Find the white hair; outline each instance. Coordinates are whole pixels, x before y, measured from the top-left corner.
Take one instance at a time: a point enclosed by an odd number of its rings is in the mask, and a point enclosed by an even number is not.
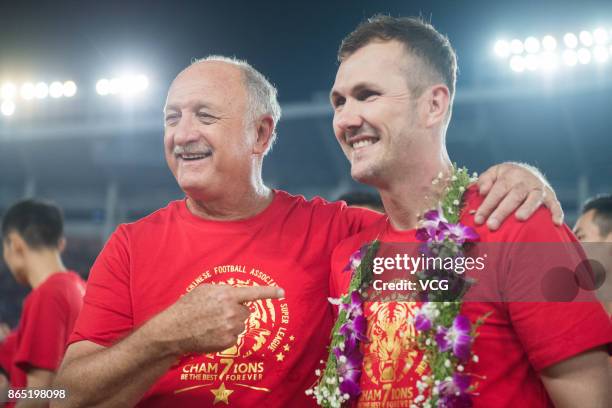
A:
[[[235,57],[228,57],[217,55],[211,55],[204,58],[194,60],[191,65],[207,61],[215,61],[227,63],[237,67],[242,73],[244,82],[248,95],[248,105],[247,107],[249,118],[253,120],[262,115],[270,115],[273,120],[273,127],[270,142],[264,154],[268,154],[276,140],[277,135],[276,128],[281,116],[281,108],[277,99],[277,90],[264,75],[251,66],[247,61],[238,59]]]

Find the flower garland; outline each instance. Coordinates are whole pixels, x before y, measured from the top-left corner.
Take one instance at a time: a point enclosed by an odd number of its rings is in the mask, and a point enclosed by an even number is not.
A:
[[[471,346],[477,335],[476,330],[484,322],[485,315],[472,325],[467,317],[460,314],[461,300],[473,282],[452,270],[428,270],[417,272],[417,279],[443,278],[449,280],[449,290],[420,292],[419,298],[423,303],[417,311],[413,322],[416,330],[416,345],[424,354],[423,360],[428,362],[431,372],[416,383],[418,392],[411,406],[428,408],[439,407],[467,407],[472,406],[470,392],[474,390],[470,385],[470,376],[464,372],[464,366],[471,359],[477,363],[478,357],[472,353]],[[332,331],[330,350],[324,371],[317,370],[318,382],[313,388],[306,391],[306,395],[312,395],[320,406],[327,408],[337,408],[357,400],[361,392],[359,385],[363,356],[360,344],[368,341],[366,334],[367,322],[363,314],[363,305],[373,274],[373,262],[380,244],[377,239],[352,254],[344,271],[352,273],[348,293],[338,299],[329,299],[331,303],[338,306],[338,317]],[[435,185],[444,181],[448,184],[438,208],[427,212],[420,222],[415,237],[424,244],[418,249],[420,253],[438,258],[462,257],[467,246],[478,238],[477,233],[471,228],[459,223],[463,202],[463,196],[469,184],[475,180],[476,174],[470,177],[466,168],[453,168],[449,180],[444,180],[441,173],[431,183]]]

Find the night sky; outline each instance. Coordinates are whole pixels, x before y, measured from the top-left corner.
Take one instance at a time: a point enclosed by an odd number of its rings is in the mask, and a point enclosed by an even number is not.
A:
[[[164,89],[175,74],[193,59],[213,53],[235,56],[246,59],[263,72],[279,87],[281,102],[310,99],[314,91],[327,91],[335,73],[335,53],[341,39],[361,21],[379,11],[395,15],[420,15],[432,22],[437,29],[448,35],[458,52],[461,71],[458,86],[466,86],[478,80],[475,67],[489,56],[493,41],[500,35],[511,36],[543,35],[549,32],[561,34],[568,30],[590,29],[599,24],[611,25],[612,21],[612,2],[506,1],[325,1],[321,2],[231,1],[114,1],[84,2],[9,1],[2,0],[0,10],[0,81],[52,80],[58,78],[73,78],[79,83],[94,83],[96,79],[127,68],[143,71],[151,77],[152,85]]]

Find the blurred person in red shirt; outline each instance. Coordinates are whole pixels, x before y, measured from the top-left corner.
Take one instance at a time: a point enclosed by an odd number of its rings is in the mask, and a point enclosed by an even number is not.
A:
[[[2,223],[3,257],[11,273],[17,282],[32,289],[23,302],[23,311],[10,346],[9,354],[8,371],[11,389],[29,388],[49,389],[63,357],[69,336],[82,306],[85,283],[77,273],[66,269],[60,256],[65,246],[65,239],[63,235],[63,217],[57,206],[41,201],[29,199],[18,202],[10,207],[4,215]],[[43,400],[21,400],[16,406],[46,406],[47,402]]]

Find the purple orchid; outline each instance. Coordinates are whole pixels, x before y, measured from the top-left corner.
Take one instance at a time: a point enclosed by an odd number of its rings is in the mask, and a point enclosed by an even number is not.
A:
[[[363,307],[362,309],[363,301],[361,295],[358,290],[354,290],[350,295],[350,299],[349,303],[342,303],[340,306],[341,310],[346,311],[349,318],[358,316],[363,315]]]
[[[350,353],[357,349],[358,349],[358,342],[362,342],[367,341],[367,337],[365,334],[367,326],[367,321],[363,315],[359,315],[350,320],[349,320],[340,327],[339,333],[345,337],[345,353]]]
[[[445,236],[440,227],[443,224],[448,222],[444,216],[441,208],[428,211],[424,216],[423,220],[420,224],[421,228],[417,229],[415,236],[417,240],[425,242],[433,241],[436,242],[443,241]]]
[[[444,381],[438,385],[439,399],[438,407],[445,408],[468,408],[472,407],[472,402],[471,398],[467,393],[470,384],[470,380],[469,376],[457,373],[454,373],[452,380]]]
[[[455,356],[463,360],[467,359],[469,357],[472,338],[470,334],[471,326],[469,319],[463,315],[457,315],[453,321],[453,325],[449,328],[439,326],[435,337],[439,350],[443,352],[452,349]]]
[[[435,310],[436,312],[435,306],[429,303],[424,303],[421,307],[415,318],[415,329],[419,331],[425,331],[430,330],[432,326],[435,319]]]
[[[474,229],[468,226],[458,223],[454,224],[450,223],[442,222],[440,228],[443,234],[454,242],[460,245],[467,241],[475,241],[479,236]]]
[[[360,376],[361,374],[362,356],[359,350],[354,350],[346,356],[339,348],[334,348],[334,352],[337,360],[337,370],[338,376],[342,378],[339,385],[340,392],[348,394],[352,398],[357,397],[361,392],[359,385]]]
[[[349,261],[345,267],[344,266],[343,272],[351,272],[355,270],[360,264],[364,255],[365,255],[367,248],[367,246],[363,246],[352,254],[351,255],[349,259]]]

